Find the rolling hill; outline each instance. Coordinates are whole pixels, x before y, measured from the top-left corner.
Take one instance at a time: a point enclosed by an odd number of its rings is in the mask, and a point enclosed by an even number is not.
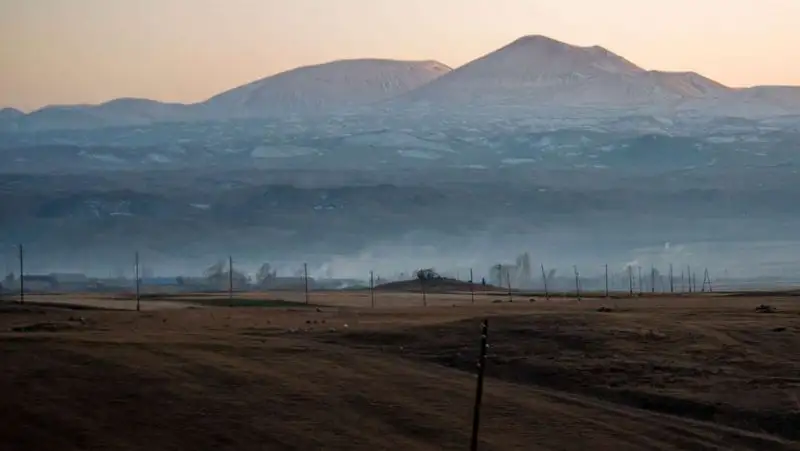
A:
[[[97,128],[111,126],[132,126],[145,125],[157,122],[176,122],[202,118],[202,113],[199,109],[176,103],[164,103],[147,99],[129,98],[121,98],[97,105],[78,105],[48,106],[17,119],[21,129]]]
[[[374,59],[336,61],[319,65],[302,67],[259,80],[217,95],[202,104],[212,115],[224,117],[255,117],[267,115],[300,113],[309,114],[365,106],[403,94],[426,84],[452,70],[444,64],[434,61],[405,61]]]

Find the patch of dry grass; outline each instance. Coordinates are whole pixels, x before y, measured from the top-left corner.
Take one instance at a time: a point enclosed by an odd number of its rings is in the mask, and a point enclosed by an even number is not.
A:
[[[4,408],[0,412],[0,449],[214,450],[403,449],[464,449],[468,448],[480,318],[490,317],[490,351],[482,425],[482,449],[565,450],[796,449],[800,358],[793,355],[800,346],[800,311],[788,299],[770,298],[777,312],[766,316],[754,311],[763,300],[743,297],[661,298],[625,300],[562,300],[492,304],[489,296],[472,305],[468,295],[431,295],[429,308],[418,307],[414,295],[382,293],[384,307],[368,309],[368,295],[349,300],[346,293],[314,294],[315,308],[187,308],[139,312],[75,311],[52,307],[17,306],[0,309],[0,352],[4,362],[0,377]],[[35,328],[39,324],[70,324],[69,328]],[[193,304],[191,298],[165,301]],[[605,304],[611,312],[597,312]]]

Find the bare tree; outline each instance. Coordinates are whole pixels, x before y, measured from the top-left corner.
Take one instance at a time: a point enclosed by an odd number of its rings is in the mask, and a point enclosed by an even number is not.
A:
[[[433,280],[442,279],[442,276],[437,273],[433,268],[427,268],[425,269],[421,269],[416,272],[416,277],[421,281],[428,281]]]
[[[232,279],[234,286],[246,286],[249,281],[245,274],[234,269],[231,275],[228,267],[228,263],[221,260],[206,269],[203,275],[209,285],[219,287],[227,287],[230,279]]]
[[[203,274],[203,277],[210,280],[216,280],[227,274],[226,269],[226,262],[221,260],[206,269]]]
[[[276,278],[277,274],[277,271],[273,269],[269,263],[263,263],[259,269],[256,275],[256,283],[260,286],[266,285],[270,281]]]

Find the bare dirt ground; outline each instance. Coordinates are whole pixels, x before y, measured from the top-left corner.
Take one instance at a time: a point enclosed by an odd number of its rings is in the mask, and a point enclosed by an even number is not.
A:
[[[520,296],[510,303],[500,294],[480,294],[473,305],[469,294],[430,294],[423,308],[420,293],[379,293],[373,310],[369,293],[312,293],[309,306],[277,301],[304,301],[304,293],[236,294],[232,303],[225,295],[188,295],[145,298],[142,311],[90,310],[85,307],[130,308],[127,296],[75,295],[26,298],[46,305],[0,303],[0,450],[316,450],[463,450],[469,447],[480,321],[489,317],[490,343],[480,437],[483,450],[800,450],[800,307],[793,297],[702,296],[578,301],[571,299],[535,300]],[[761,303],[775,307],[771,313],[755,312]],[[82,305],[84,309],[69,309],[66,304]]]

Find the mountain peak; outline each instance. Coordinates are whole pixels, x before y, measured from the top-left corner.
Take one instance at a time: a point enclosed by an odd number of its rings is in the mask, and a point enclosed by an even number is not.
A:
[[[507,47],[534,46],[556,46],[577,47],[567,43],[547,36],[536,34],[526,35],[519,38],[510,43]]]
[[[540,73],[544,71],[550,73],[572,74],[577,73],[586,74],[591,71],[598,70],[614,73],[633,73],[644,72],[644,70],[622,57],[600,46],[579,46],[567,43],[547,36],[534,34],[521,37],[481,59],[506,60],[517,66],[521,64],[528,66],[524,71]]]
[[[587,46],[581,46],[573,44],[543,35],[535,34],[520,37],[503,48],[539,48],[562,49],[566,51],[572,50],[577,51],[583,51],[600,55],[612,55],[617,56],[613,52],[599,45]]]
[[[409,99],[422,99],[428,102],[447,104],[490,105],[527,105],[594,106],[673,105],[686,100],[719,98],[727,93],[728,88],[696,73],[671,73],[645,70],[621,56],[601,46],[578,46],[545,36],[534,34],[520,37],[506,46],[473,61],[435,80],[409,95]]]

